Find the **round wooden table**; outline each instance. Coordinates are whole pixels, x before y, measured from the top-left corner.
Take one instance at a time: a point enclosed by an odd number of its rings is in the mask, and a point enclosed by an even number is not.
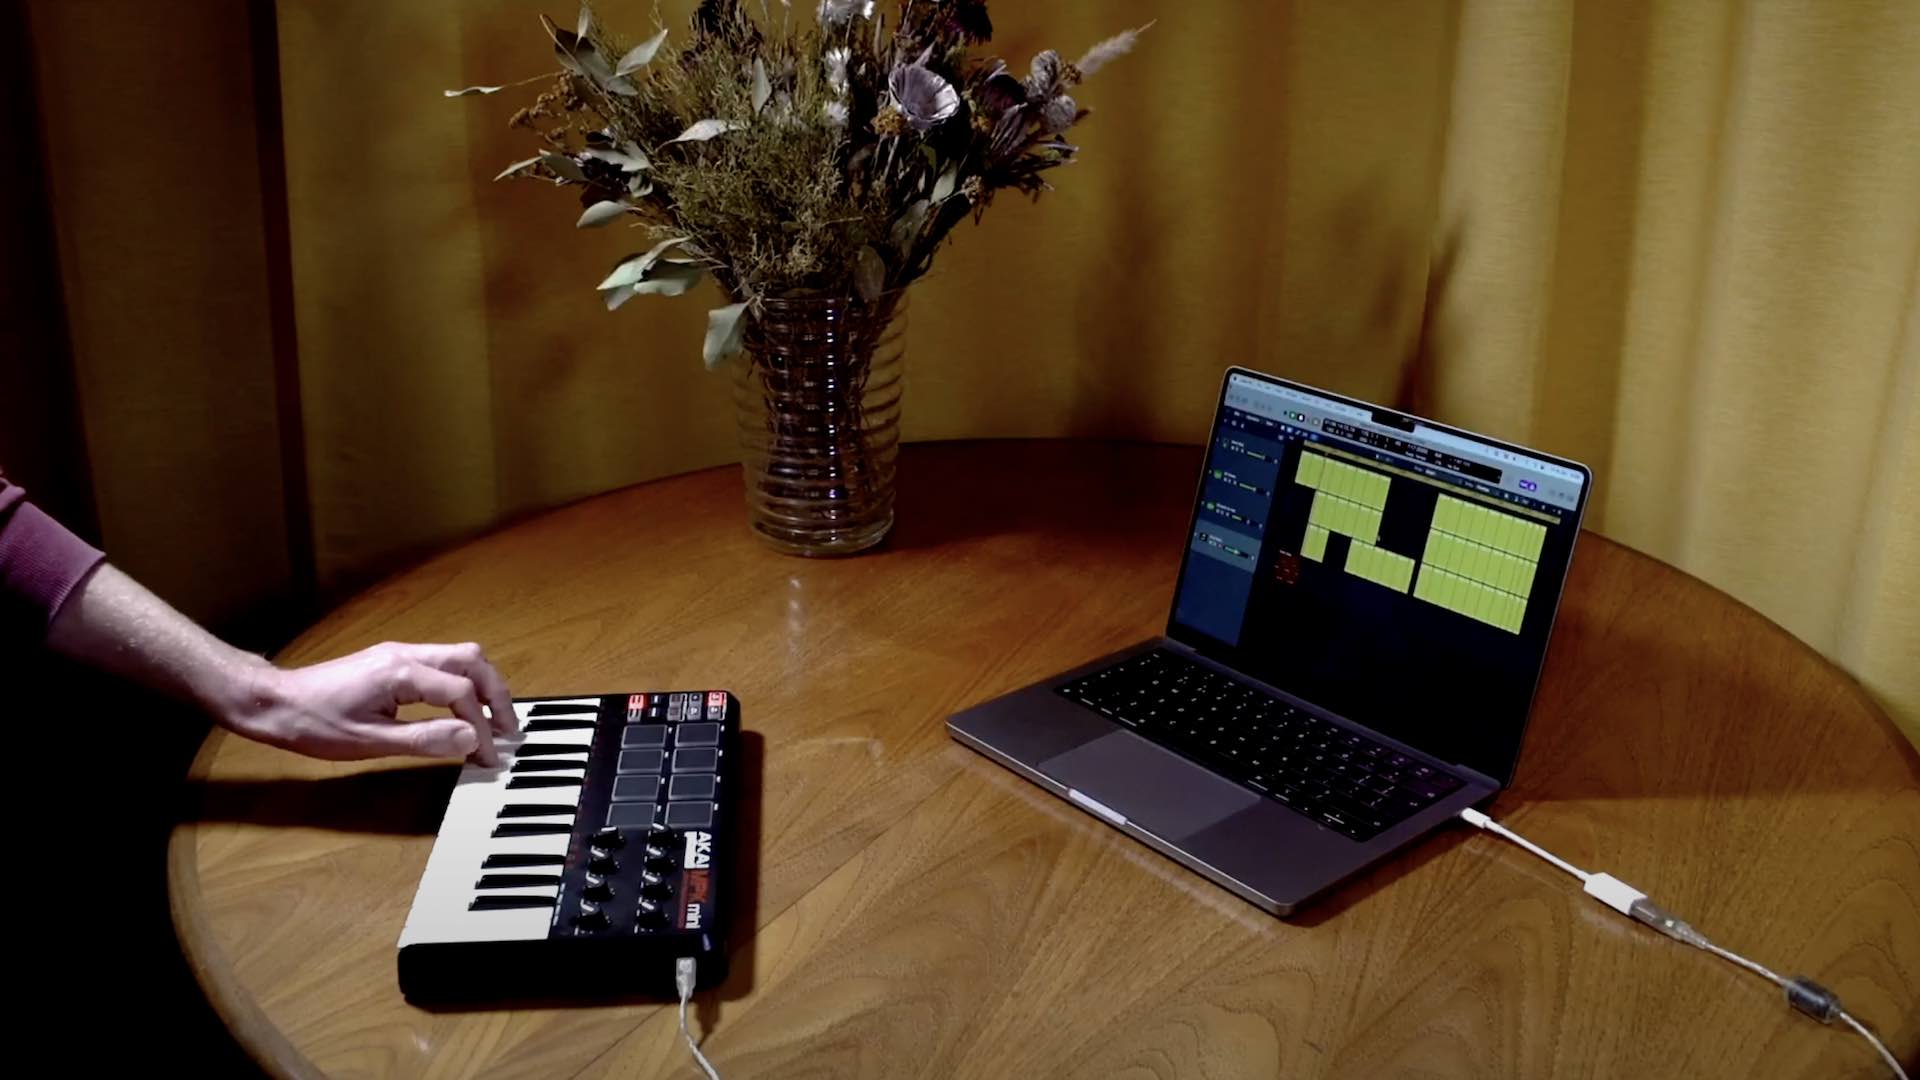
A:
[[[280,659],[308,663],[384,640],[481,640],[520,696],[725,685],[743,698],[747,728],[763,735],[747,906],[731,981],[697,1008],[706,1050],[727,1077],[1881,1076],[1885,1071],[1860,1037],[1789,1011],[1777,989],[1620,918],[1529,854],[1461,826],[1429,838],[1290,922],[1272,918],[949,740],[942,721],[961,708],[1161,631],[1199,462],[1195,449],[1084,442],[1008,442],[912,446],[902,457],[900,524],[886,548],[856,559],[810,562],[766,551],[747,532],[736,468],[663,479],[548,513],[445,553],[357,597],[300,638]],[[1581,540],[1516,785],[1493,806],[1497,816],[1573,862],[1630,880],[1729,948],[1831,987],[1907,1061],[1920,1051],[1920,759],[1853,681],[1760,615],[1680,572],[1591,534]],[[171,841],[175,925],[206,991],[241,1043],[277,1075],[630,1077],[695,1075],[669,1006],[635,1005],[433,1013],[406,1004],[395,986],[395,943],[446,802],[453,766],[308,761],[215,732],[195,762],[193,808]]]

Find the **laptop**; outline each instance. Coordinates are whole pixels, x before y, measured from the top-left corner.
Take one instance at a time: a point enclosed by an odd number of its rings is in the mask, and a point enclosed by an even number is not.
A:
[[[947,723],[955,739],[1272,913],[1288,916],[1339,882],[1499,792],[1512,778],[1592,479],[1578,463],[1236,366],[1223,378],[1165,634],[960,713]]]

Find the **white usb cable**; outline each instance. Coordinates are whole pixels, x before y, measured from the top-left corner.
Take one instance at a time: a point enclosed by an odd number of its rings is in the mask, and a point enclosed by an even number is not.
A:
[[[690,1029],[688,1018],[688,1008],[695,986],[697,970],[695,958],[683,957],[676,960],[675,969],[675,982],[679,998],[679,1027],[691,1053],[696,1062],[710,1080],[720,1080],[719,1074],[701,1050]]]
[[[1647,899],[1645,894],[1610,875],[1581,870],[1518,835],[1471,806],[1458,814],[1466,822],[1513,842],[1580,880],[1584,891],[1624,915],[1649,926],[1674,939],[1707,951],[1766,979],[1783,989],[1790,1006],[1826,1024],[1837,1018],[1855,1030],[1871,1044],[1899,1080],[1909,1080],[1908,1074],[1874,1032],[1844,1010],[1837,996],[1803,975],[1785,979],[1763,966],[1717,945],[1691,926]]]

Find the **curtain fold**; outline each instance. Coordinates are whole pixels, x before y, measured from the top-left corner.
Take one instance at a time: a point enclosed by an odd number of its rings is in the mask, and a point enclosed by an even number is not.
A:
[[[1589,462],[1599,477],[1588,524],[1723,588],[1840,662],[1920,735],[1920,416],[1920,7],[1900,2],[1681,3],[1509,0],[1348,4],[1319,0],[1174,8],[1144,0],[997,5],[995,47],[1017,65],[1047,45],[1070,53],[1120,28],[1157,20],[1137,52],[1088,82],[1082,158],[1038,204],[1006,199],[944,252],[913,303],[904,434],[911,440],[968,436],[1120,436],[1193,442],[1203,437],[1220,368],[1237,362],[1402,406]],[[442,88],[516,80],[552,66],[530,2],[279,0],[277,22],[299,395],[317,579],[336,590],[505,519],[616,486],[734,458],[729,385],[697,362],[708,294],[602,311],[591,286],[635,241],[618,229],[575,232],[571,201],[535,184],[489,182],[527,143],[505,127],[513,95],[446,101]],[[125,394],[232,394],[271,369],[233,358],[229,383],[156,387],[121,341],[146,334],[185,355],[219,346],[194,329],[204,320],[250,325],[180,299],[125,308],[102,299],[167,260],[106,227],[119,189],[84,184],[86,114],[66,106],[93,35],[140,32],[132,1],[31,2],[52,188],[96,194],[56,200],[87,432],[108,548],[183,542],[188,528],[126,485],[161,464],[234,469],[258,433],[236,422],[178,434],[155,456],[153,428],[108,421],[129,408]],[[184,250],[206,250],[191,170],[164,167],[139,196],[159,209],[140,227]],[[94,85],[179,96],[209,81],[127,48],[119,66],[83,68]],[[222,550],[252,591],[288,572],[269,529],[252,550]],[[248,473],[245,486],[195,488],[192,503],[244,524],[232,501],[275,488]],[[121,134],[120,159],[170,161],[162,126]],[[196,570],[177,556],[147,555],[146,567],[192,597]],[[602,17],[637,32],[647,28],[652,2],[604,0]],[[229,3],[169,12],[175,38],[229,16]],[[239,109],[202,91],[179,109]],[[660,5],[676,34],[691,2]]]
[[[188,612],[225,623],[260,623],[264,609],[286,604],[290,585],[301,578],[290,554],[302,546],[288,537],[268,284],[270,275],[255,106],[252,27],[246,0],[209,0],[183,9],[115,0],[31,1],[26,6],[43,164],[58,265],[29,267],[24,272],[61,282],[71,371],[101,539],[115,560]],[[0,394],[10,393],[14,378],[0,374]]]

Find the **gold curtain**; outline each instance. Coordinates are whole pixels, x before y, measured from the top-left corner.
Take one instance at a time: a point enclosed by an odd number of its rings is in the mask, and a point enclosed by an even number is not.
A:
[[[1000,3],[995,46],[1018,63],[1046,44],[1073,51],[1118,28],[1157,20],[1140,49],[1084,88],[1083,158],[1037,206],[1009,198],[949,248],[913,300],[907,438],[1038,435],[1200,439],[1221,367],[1237,362],[1403,406],[1589,462],[1599,477],[1589,525],[1721,586],[1850,669],[1920,735],[1920,416],[1920,7],[1904,2],[1653,3],[1493,0],[1167,5],[1146,0],[1026,4]],[[442,88],[532,76],[551,64],[530,3],[460,1],[282,0],[275,7],[296,408],[272,410],[270,341],[250,251],[206,257],[205,221],[261,228],[260,199],[218,190],[262,181],[252,130],[226,130],[249,107],[240,0],[147,16],[134,0],[32,3],[46,141],[103,530],[124,561],[212,611],[291,573],[278,512],[217,556],[242,578],[211,583],[184,540],[186,511],[153,506],[153,474],[237,473],[190,485],[191,515],[244,525],[291,498],[322,589],[341,586],[511,517],[623,484],[732,459],[728,385],[698,365],[705,296],[602,311],[590,286],[632,242],[614,230],[575,233],[571,201],[537,185],[488,182],[526,143],[504,127],[510,97],[444,101]],[[169,119],[116,131],[112,162],[98,160],[88,111],[65,103],[113,92]],[[216,397],[247,408],[181,433],[154,453],[151,409],[197,421]],[[264,468],[291,425],[304,452],[290,486]],[[651,0],[604,0],[607,21],[643,30]],[[183,121],[192,137],[224,139],[218,161],[179,145]],[[111,166],[155,162],[134,190]],[[176,295],[211,287],[233,310]],[[169,260],[185,259],[207,276],[180,282]],[[128,224],[123,195],[154,209]],[[677,31],[690,2],[663,5]]]
[[[29,0],[25,8],[39,118],[39,151],[49,198],[79,424],[100,532],[113,558],[195,616],[227,622],[286,590],[302,576],[298,556],[304,545],[288,532],[270,310],[268,250],[246,0],[210,0],[186,8],[115,0]],[[51,405],[9,398],[16,377],[0,374],[0,425]],[[26,163],[34,159],[31,129],[8,136]],[[45,463],[14,461],[28,475],[56,475]],[[41,491],[68,506],[84,499],[79,493]],[[21,275],[50,274],[48,267],[23,266]]]

